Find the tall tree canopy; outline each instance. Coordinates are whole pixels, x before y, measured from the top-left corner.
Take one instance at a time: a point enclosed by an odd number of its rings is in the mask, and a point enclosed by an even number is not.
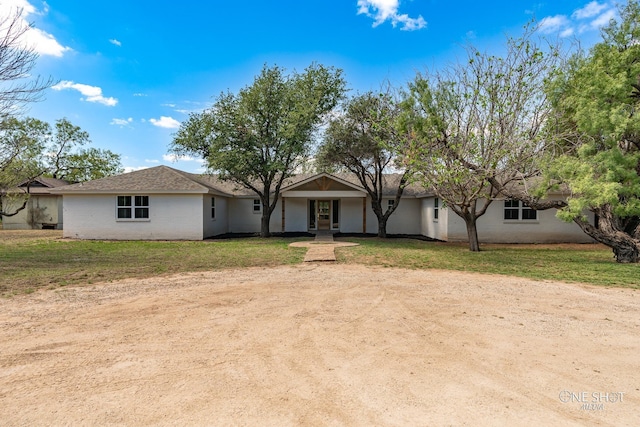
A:
[[[466,222],[470,251],[479,251],[476,220],[485,214],[501,187],[514,180],[524,180],[539,173],[535,163],[547,146],[542,130],[551,109],[543,90],[545,80],[556,67],[561,58],[557,47],[542,44],[536,38],[535,28],[527,27],[522,38],[508,38],[505,55],[497,56],[482,52],[472,46],[467,49],[467,61],[452,65],[441,72],[419,74],[410,85],[405,106],[404,125],[415,134],[407,156],[424,186],[432,189],[445,205]]]
[[[42,136],[45,131],[46,124],[35,119],[28,119],[20,120],[13,118],[7,118],[0,123],[0,216],[13,216],[26,207],[28,196],[24,191],[19,190],[18,186],[43,174],[46,168],[42,154],[45,148],[45,144]]]
[[[119,155],[111,151],[92,147],[84,148],[90,141],[89,134],[65,119],[61,119],[56,122],[53,132],[47,123],[44,137],[47,142],[47,152],[45,156],[47,168],[46,174],[54,178],[62,179],[73,182],[81,182],[118,174],[123,172]]]
[[[200,113],[192,114],[186,122],[182,123],[171,144],[170,151],[178,155],[188,154],[202,156],[207,162],[210,170],[219,173],[222,179],[232,181],[256,193],[262,204],[261,236],[266,237],[270,236],[269,221],[277,202],[282,184],[307,158],[316,131],[344,95],[345,85],[341,70],[312,63],[303,73],[293,72],[287,75],[279,66],[264,67],[251,86],[241,89],[237,94],[221,93],[211,108]]]
[[[28,197],[28,182],[42,175],[74,182],[80,182],[117,174],[123,171],[120,161],[120,156],[110,151],[96,148],[82,148],[90,142],[88,133],[64,119],[58,120],[53,129],[48,123],[32,118],[6,118],[0,125],[0,191],[4,202],[0,208],[0,215],[11,216],[25,208]],[[26,190],[17,186],[27,182]]]
[[[343,113],[332,119],[325,134],[325,138],[318,152],[317,161],[320,168],[330,169],[334,167],[347,170],[355,175],[370,196],[372,209],[378,220],[378,237],[386,237],[386,221],[396,209],[408,180],[410,169],[403,164],[401,154],[407,143],[407,134],[399,130],[398,121],[400,110],[399,104],[390,93],[379,93],[368,92],[352,98],[346,102]],[[401,176],[397,183],[393,204],[383,207],[383,190],[387,184],[385,174],[391,166],[401,171]]]
[[[620,20],[612,22],[602,30],[603,40],[592,48],[589,54],[576,56],[568,66],[550,82],[548,89],[554,108],[554,120],[547,123],[559,137],[559,142],[564,148],[564,154],[554,159],[546,169],[542,189],[564,186],[571,194],[568,200],[552,200],[560,218],[574,222],[595,240],[611,247],[618,262],[640,262],[640,4],[631,0],[620,9]],[[597,224],[590,223],[585,215],[588,210],[598,218]],[[535,206],[537,199],[529,197],[530,202]],[[513,195],[523,199],[523,193]]]

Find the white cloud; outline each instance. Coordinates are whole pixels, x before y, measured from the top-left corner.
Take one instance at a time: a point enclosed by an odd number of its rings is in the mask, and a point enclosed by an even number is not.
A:
[[[155,163],[160,163],[160,161],[156,159],[145,159],[144,161],[147,163],[152,163],[157,164]]]
[[[412,18],[405,14],[398,14],[399,4],[399,0],[358,0],[358,14],[364,14],[374,19],[373,28],[387,21],[390,21],[394,28],[399,24],[403,25],[400,29],[410,31],[417,30],[426,27],[427,23],[421,15],[416,18]]]
[[[143,93],[134,93],[133,96],[136,97],[146,97],[147,95]]]
[[[559,31],[563,29],[570,24],[569,19],[564,15],[558,15],[554,16],[546,17],[540,21],[539,25],[539,29],[544,33],[551,33]]]
[[[544,33],[558,33],[560,37],[568,37],[578,33],[582,33],[592,30],[597,30],[608,24],[610,20],[615,18],[617,14],[615,6],[611,3],[599,3],[596,1],[592,1],[583,7],[574,11],[570,18],[564,15],[549,16],[542,19],[539,24],[539,29]]]
[[[164,154],[166,155],[163,155],[163,160],[172,162],[183,161],[203,161],[200,159],[185,155],[168,154]]]
[[[115,39],[110,39],[109,42],[114,45],[119,46],[119,47],[123,45],[122,44],[119,40]]]
[[[155,126],[163,128],[172,129],[176,129],[180,127],[180,122],[179,122],[171,117],[163,116],[162,116],[158,119],[152,118],[148,120]]]
[[[65,52],[73,50],[69,47],[64,46],[57,41],[54,36],[38,28],[30,27],[22,36],[20,42],[28,48],[32,48],[38,54],[58,57],[62,57]],[[0,4],[0,16],[13,16],[18,10],[22,10],[22,14],[20,18],[20,24],[24,27],[28,27],[30,23],[28,15],[45,15],[48,11],[48,6],[44,2],[44,11],[39,11],[31,4],[26,0],[3,0]]]
[[[572,14],[572,18],[579,19],[583,19],[592,17],[597,15],[603,10],[607,8],[607,4],[600,4],[596,1],[592,1],[582,8],[577,10]]]
[[[573,28],[567,28],[560,32],[559,36],[563,38],[569,37],[573,35],[575,31]]]
[[[608,24],[609,24],[610,20],[615,18],[617,13],[615,9],[610,9],[603,13],[595,19],[590,23],[590,27],[593,29],[598,29]]]
[[[96,102],[108,106],[114,106],[117,104],[118,100],[112,97],[105,98],[102,94],[102,89],[99,87],[67,81],[62,81],[51,88],[55,90],[71,89],[76,90],[86,97],[82,100],[89,102]]]
[[[112,125],[123,126],[127,126],[134,121],[133,120],[131,117],[127,119],[114,118],[110,123]]]

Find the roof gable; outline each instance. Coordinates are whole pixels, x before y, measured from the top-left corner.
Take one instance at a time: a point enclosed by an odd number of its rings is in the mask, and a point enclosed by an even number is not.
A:
[[[284,186],[281,190],[281,192],[294,190],[303,191],[351,191],[355,190],[360,191],[365,191],[362,186],[327,173],[322,173],[309,176],[298,176],[302,179]]]
[[[155,167],[141,170],[67,186],[53,190],[54,193],[69,194],[92,193],[120,193],[124,192],[139,193],[212,193],[225,194],[199,176],[176,170],[167,166],[162,165]]]
[[[32,180],[23,182],[18,186],[24,188],[28,187],[32,188],[34,187],[49,188],[54,188],[71,184],[68,181],[60,179],[55,178],[41,177],[37,177]]]

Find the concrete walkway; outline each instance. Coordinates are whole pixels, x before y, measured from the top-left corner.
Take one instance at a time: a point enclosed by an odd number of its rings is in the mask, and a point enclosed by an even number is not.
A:
[[[293,247],[307,247],[308,249],[303,262],[336,262],[335,252],[335,248],[338,247],[357,246],[357,243],[345,242],[335,242],[332,233],[319,231],[316,235],[314,241],[296,242],[289,244]]]

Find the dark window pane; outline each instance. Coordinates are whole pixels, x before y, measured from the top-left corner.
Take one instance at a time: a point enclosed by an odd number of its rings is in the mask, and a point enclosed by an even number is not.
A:
[[[505,209],[504,212],[504,219],[507,220],[518,220],[519,218],[519,210],[517,209]]]
[[[149,209],[147,208],[135,208],[135,218],[148,219],[149,217]]]
[[[522,219],[525,220],[536,220],[537,218],[537,211],[534,210],[529,208],[524,208],[522,211]]]
[[[117,205],[120,206],[131,206],[131,196],[118,196],[117,199]]]
[[[437,198],[434,198],[434,208],[437,208],[435,209],[439,208],[439,198],[435,197]]]
[[[135,196],[135,206],[145,206],[143,207],[149,206],[148,200],[149,202],[149,196]]]
[[[124,219],[131,218],[131,208],[118,208],[117,213],[117,217],[121,219]]]
[[[505,208],[510,208],[508,207],[515,208],[519,207],[519,203],[521,203],[517,200],[505,200],[504,204]]]
[[[337,228],[339,221],[339,201],[334,199],[333,203],[332,218],[333,226]]]
[[[439,210],[440,209],[436,208],[434,210],[434,219],[438,219],[439,217]]]

